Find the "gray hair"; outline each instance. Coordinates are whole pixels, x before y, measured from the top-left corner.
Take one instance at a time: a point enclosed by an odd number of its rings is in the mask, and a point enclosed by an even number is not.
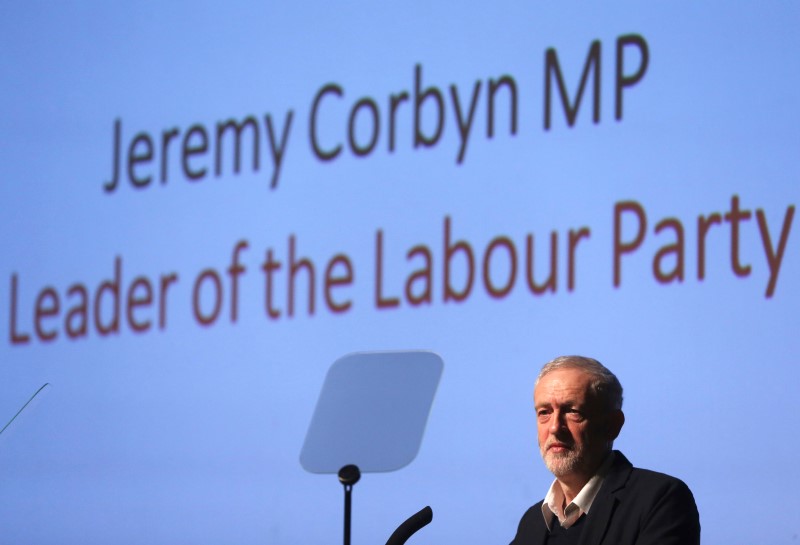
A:
[[[623,389],[617,377],[597,360],[587,357],[571,355],[573,356],[560,356],[545,364],[542,368],[536,380],[536,386],[546,374],[559,369],[578,369],[592,376],[590,388],[595,397],[602,405],[610,410],[621,410],[623,401]]]

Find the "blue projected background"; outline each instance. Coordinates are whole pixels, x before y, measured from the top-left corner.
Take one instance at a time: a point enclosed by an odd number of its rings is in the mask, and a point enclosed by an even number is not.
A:
[[[435,521],[412,540],[420,545],[508,543],[524,510],[543,496],[552,478],[539,460],[532,407],[532,383],[541,364],[560,354],[596,356],[618,375],[624,387],[627,422],[616,444],[635,465],[674,474],[690,484],[700,509],[705,545],[794,543],[800,531],[794,516],[752,517],[760,498],[788,513],[798,511],[798,467],[800,246],[795,208],[800,192],[799,5],[785,2],[554,3],[510,2],[138,2],[5,2],[0,9],[0,244],[0,425],[4,425],[39,387],[51,384],[0,437],[0,542],[37,544],[336,543],[341,539],[342,489],[335,477],[306,473],[298,458],[327,368],[342,355],[358,351],[428,349],[442,356],[445,366],[418,458],[399,472],[365,475],[354,490],[353,543],[383,544],[397,524],[428,503]]]

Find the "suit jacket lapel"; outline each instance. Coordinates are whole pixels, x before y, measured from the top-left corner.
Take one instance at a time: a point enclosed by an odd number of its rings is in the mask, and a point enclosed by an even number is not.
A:
[[[537,521],[535,525],[534,530],[532,537],[531,545],[545,545],[547,540],[548,532],[547,526],[544,521],[541,511],[537,509],[538,512],[535,520]]]
[[[542,523],[543,528],[539,532],[538,530],[531,545],[545,545],[548,535],[548,531],[546,525]]]
[[[630,462],[618,451],[614,451],[615,459],[609,472],[606,476],[596,498],[592,504],[590,513],[584,522],[585,526],[578,545],[600,545],[610,523],[619,501],[618,492],[624,488],[632,469]]]

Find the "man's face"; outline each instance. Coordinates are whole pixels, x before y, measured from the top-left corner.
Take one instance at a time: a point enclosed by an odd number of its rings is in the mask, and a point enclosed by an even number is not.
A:
[[[609,448],[618,430],[612,431],[610,415],[601,410],[590,389],[591,376],[580,369],[566,368],[552,371],[541,378],[534,391],[534,400],[537,417],[538,441],[542,456],[548,469],[558,478],[574,475],[588,478],[595,472]]]

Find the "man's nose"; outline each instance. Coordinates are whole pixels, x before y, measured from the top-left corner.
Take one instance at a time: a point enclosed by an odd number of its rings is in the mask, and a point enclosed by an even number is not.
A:
[[[550,433],[555,434],[562,430],[564,426],[564,421],[561,413],[556,411],[552,415],[550,422],[550,427],[549,429]]]

